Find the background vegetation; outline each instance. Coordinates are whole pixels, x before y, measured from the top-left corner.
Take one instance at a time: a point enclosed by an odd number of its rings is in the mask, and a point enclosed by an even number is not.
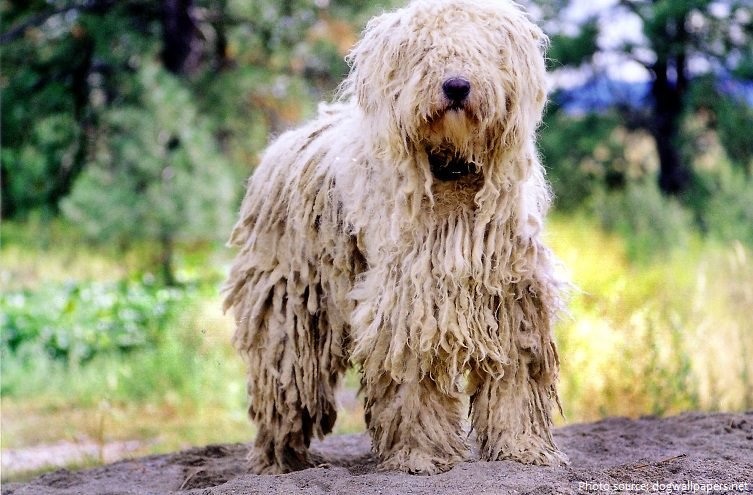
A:
[[[26,476],[48,463],[81,465],[210,442],[249,441],[254,431],[245,419],[244,370],[230,348],[231,321],[220,313],[219,287],[232,255],[224,246],[247,178],[268,138],[312,115],[317,101],[328,98],[347,69],[342,59],[368,17],[393,4],[350,0],[237,1],[233,0],[35,0],[28,2],[0,1],[2,63],[2,245],[0,249],[0,339],[3,477]],[[547,234],[575,282],[571,310],[556,328],[562,355],[561,389],[567,421],[585,421],[609,415],[670,414],[686,410],[740,410],[753,409],[753,331],[753,138],[753,12],[749,3],[731,0],[616,0],[598,11],[573,0],[540,0],[527,5],[552,38],[549,63],[555,86],[539,140],[557,201]],[[354,373],[341,396],[340,432],[363,429]],[[32,463],[24,454],[55,451],[55,458]]]

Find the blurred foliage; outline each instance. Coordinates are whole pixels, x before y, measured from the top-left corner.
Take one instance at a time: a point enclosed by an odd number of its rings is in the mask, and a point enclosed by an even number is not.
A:
[[[3,352],[18,355],[45,355],[75,366],[85,363],[99,353],[125,352],[157,344],[165,329],[172,325],[182,309],[192,300],[194,291],[165,288],[148,279],[137,281],[122,281],[115,283],[87,282],[73,282],[61,285],[49,284],[34,290],[4,292],[0,299],[0,324],[3,330],[0,340]]]
[[[753,178],[734,171],[730,172],[719,177],[711,194],[703,217],[706,230],[716,239],[727,242],[740,241],[749,246],[753,246]]]
[[[343,58],[356,39],[360,26],[372,15],[401,2],[368,3],[362,0],[287,0],[283,2],[219,0],[12,2],[0,2],[4,56],[2,60],[2,197],[4,218],[25,218],[34,211],[49,219],[61,211],[89,240],[125,248],[137,241],[154,241],[153,262],[168,283],[177,281],[172,269],[175,243],[213,241],[227,235],[244,183],[267,139],[311,114],[318,99],[328,99],[347,70]],[[551,35],[550,68],[556,72],[577,70],[591,78],[608,77],[613,64],[643,64],[647,76],[653,76],[652,93],[646,101],[624,101],[613,95],[612,106],[579,113],[568,110],[567,91],[555,92],[539,139],[560,209],[571,211],[588,207],[594,198],[658,176],[661,190],[674,192],[702,229],[710,230],[712,197],[721,193],[723,171],[698,165],[708,131],[716,136],[718,160],[752,175],[753,148],[742,129],[753,126],[753,108],[729,87],[746,78],[745,68],[753,64],[751,6],[734,0],[660,1],[625,0],[576,24],[569,20],[567,0],[543,0],[531,6]],[[606,48],[602,40],[612,21],[632,17],[639,20],[643,38]],[[695,170],[676,192],[661,183],[669,162],[682,182],[686,168]],[[685,64],[688,56],[708,61],[705,75],[690,74]],[[733,224],[748,218],[744,205],[729,215]],[[669,108],[658,104],[677,100]],[[745,195],[733,204],[745,205]]]
[[[716,128],[729,159],[748,175],[753,175],[753,140],[742,130],[749,129],[753,123],[753,108],[740,99],[727,95],[720,95],[714,108],[716,120]]]
[[[642,129],[653,139],[658,159],[658,183],[663,193],[682,197],[692,187],[694,163],[685,151],[688,144],[683,135],[684,121],[695,116],[698,106],[696,100],[700,96],[710,101],[705,110],[712,112],[723,148],[733,163],[750,174],[753,169],[753,144],[739,130],[753,127],[753,103],[739,94],[741,89],[751,94],[753,81],[753,5],[747,0],[661,0],[657,1],[623,0],[599,11],[577,24],[567,14],[568,3],[561,0],[540,0],[539,4],[551,37],[550,68],[575,71],[591,81],[608,80],[628,67],[635,73],[643,72],[649,91],[644,99],[624,99],[614,93],[607,108],[595,108],[588,111],[613,113],[628,130]],[[616,22],[635,21],[642,31],[619,40],[620,34],[610,33]],[[568,155],[567,149],[550,154],[548,160],[553,168],[561,163],[561,155]],[[550,119],[557,118],[550,111]]]
[[[625,240],[625,254],[633,261],[645,262],[651,257],[660,256],[674,249],[685,249],[689,247],[689,242],[693,231],[691,214],[674,198],[663,196],[653,180],[640,183],[631,183],[624,189],[600,192],[593,197],[590,207],[593,215],[605,230],[620,234]]]
[[[116,105],[127,99],[135,55],[147,57],[153,56],[155,49],[150,42],[156,31],[153,23],[136,21],[144,18],[134,3],[92,2],[71,3],[69,9],[45,2],[15,2],[3,1],[0,16],[4,33],[13,34],[13,27],[28,27],[17,32],[17,37],[4,40],[2,63],[2,116],[3,142],[2,163],[4,216],[11,217],[37,208],[55,209],[58,201],[68,193],[78,175],[90,159],[89,142],[97,132],[98,112],[105,104]],[[110,11],[106,16],[101,8]],[[146,8],[146,2],[138,7]]]
[[[753,407],[753,362],[747,357],[753,344],[748,314],[753,301],[753,252],[737,242],[723,244],[700,240],[695,232],[684,232],[680,243],[668,238],[650,240],[650,225],[641,225],[646,235],[633,247],[620,236],[606,234],[587,217],[556,218],[549,226],[550,243],[571,272],[578,289],[573,293],[570,308],[571,317],[560,322],[557,333],[562,363],[560,388],[567,420],[584,421],[617,414],[633,417],[644,414],[672,414],[688,410],[746,410]],[[660,258],[638,263],[631,261],[630,250],[648,243],[669,243]],[[674,209],[660,223],[672,223],[678,234],[685,218]],[[663,201],[652,183],[654,201],[657,206]],[[725,366],[719,366],[719,359],[724,359]]]
[[[62,212],[90,238],[125,246],[130,242],[143,239],[158,239],[162,247],[162,274],[167,282],[174,283],[172,254],[175,241],[222,239],[231,228],[229,213],[235,204],[235,193],[226,160],[219,152],[211,134],[193,106],[190,93],[172,76],[156,67],[147,65],[139,71],[138,84],[143,87],[138,92],[147,100],[138,106],[122,106],[103,112],[100,123],[102,141],[95,144],[98,151],[78,179],[71,193],[62,203]]]
[[[159,2],[96,0],[61,2],[4,2],[0,3],[3,51],[2,63],[2,210],[5,218],[24,218],[34,211],[51,218],[61,211],[91,240],[127,247],[136,240],[156,240],[155,265],[161,266],[165,282],[175,282],[172,259],[175,242],[190,240],[213,240],[227,235],[245,180],[269,136],[288,128],[312,111],[316,100],[329,95],[346,71],[344,55],[356,38],[358,26],[375,9],[363,0],[303,1],[163,0]]]
[[[247,441],[253,433],[245,417],[244,375],[241,363],[229,345],[233,318],[221,316],[215,269],[223,262],[208,263],[200,257],[181,257],[178,273],[192,273],[213,283],[167,288],[147,278],[120,282],[39,283],[26,289],[6,291],[0,310],[5,315],[2,350],[3,445],[16,447],[103,434],[105,441],[136,438],[155,439],[143,453],[168,451],[192,443]],[[663,198],[652,181],[636,187],[627,197],[606,197],[614,215],[622,208],[638,208],[634,222],[643,234],[637,241],[607,232],[590,215],[555,215],[548,224],[547,239],[569,270],[578,289],[572,292],[569,316],[558,322],[557,335],[562,362],[560,389],[568,421],[586,421],[610,415],[670,414],[690,409],[713,410],[744,410],[753,407],[753,362],[746,358],[753,346],[748,309],[753,306],[753,252],[739,242],[720,243],[700,237],[694,230],[681,231],[687,217],[671,208],[677,201]],[[71,254],[85,259],[40,258],[41,248],[32,243],[14,257],[17,273],[68,271],[72,279],[89,253]],[[350,374],[338,414],[338,432],[363,429],[362,410],[356,397],[358,377]],[[657,244],[666,244],[651,257],[632,260],[631,249],[654,249]],[[65,354],[73,341],[87,349],[82,360]],[[0,252],[2,271],[8,270],[6,246]],[[100,416],[110,425],[104,434],[97,427]],[[638,207],[643,195],[652,198],[651,204]],[[663,214],[667,216],[654,227],[649,220]],[[109,258],[111,268],[119,265],[118,257]],[[664,234],[670,228],[681,243]],[[24,342],[14,337],[23,328]],[[15,238],[31,238],[16,232]],[[722,355],[726,366],[717,365]],[[652,232],[664,237],[652,239]]]
[[[580,27],[579,32],[574,36],[558,33],[552,35],[550,39],[550,48],[547,54],[549,69],[554,70],[561,67],[574,66],[580,66],[591,58],[598,49],[597,39],[599,32],[597,23],[594,19],[590,19]]]
[[[556,105],[550,105],[546,118],[544,127],[540,134],[539,145],[541,152],[544,156],[550,182],[555,193],[557,207],[567,211],[573,210],[583,205],[585,200],[595,191],[599,190],[606,185],[612,188],[624,185],[624,171],[616,170],[612,152],[621,153],[622,149],[620,143],[615,143],[611,136],[620,123],[614,116],[591,113],[579,118],[569,116],[558,110]]]

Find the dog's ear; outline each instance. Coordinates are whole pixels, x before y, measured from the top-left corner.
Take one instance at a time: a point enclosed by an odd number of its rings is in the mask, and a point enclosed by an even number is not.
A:
[[[545,54],[549,42],[547,37],[540,28],[530,21],[526,15],[516,7],[503,12],[501,23],[500,44],[503,69],[508,75],[506,82],[507,109],[505,128],[505,141],[508,146],[523,146],[528,138],[533,135],[541,120],[547,97]]]
[[[383,14],[374,18],[369,21],[361,38],[345,58],[350,67],[350,74],[341,87],[341,94],[348,97],[354,97],[362,109],[368,114],[380,107],[385,108],[384,99],[394,100],[399,93],[399,87],[393,82],[395,78],[394,69],[400,66],[401,53],[405,47],[404,32],[401,28],[402,19],[399,11]]]

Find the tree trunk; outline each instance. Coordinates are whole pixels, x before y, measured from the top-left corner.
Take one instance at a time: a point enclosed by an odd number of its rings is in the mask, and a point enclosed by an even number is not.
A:
[[[163,47],[161,56],[164,66],[171,72],[175,74],[191,74],[198,68],[201,54],[195,23],[191,15],[192,0],[164,0],[162,11]]]
[[[174,286],[178,284],[174,274],[173,260],[174,258],[174,242],[172,237],[169,233],[163,232],[160,238],[161,250],[159,258],[159,262],[161,271],[162,279],[165,285],[170,286]]]
[[[660,164],[659,187],[665,195],[678,195],[687,190],[691,182],[691,172],[680,154],[678,139],[684,100],[687,92],[686,60],[685,53],[687,34],[685,27],[685,15],[676,18],[668,20],[665,26],[664,40],[653,44],[664,49],[657,49],[657,60],[651,68],[654,78],[651,88],[653,100],[653,122],[651,126],[651,133],[655,141]]]
[[[95,45],[93,38],[86,34],[81,39],[78,44],[77,50],[80,55],[80,61],[72,68],[70,73],[72,82],[71,86],[73,99],[73,113],[78,125],[78,141],[76,151],[68,164],[62,160],[54,176],[52,177],[47,195],[46,203],[52,206],[57,211],[61,199],[68,195],[73,187],[75,181],[85,167],[88,156],[89,141],[95,125],[89,106],[90,88],[88,81],[94,59]]]

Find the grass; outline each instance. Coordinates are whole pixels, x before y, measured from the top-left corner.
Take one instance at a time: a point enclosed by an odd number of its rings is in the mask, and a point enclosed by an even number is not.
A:
[[[559,323],[557,333],[562,359],[560,391],[568,422],[588,421],[610,415],[670,414],[691,409],[712,410],[740,410],[753,408],[753,362],[746,357],[753,349],[749,310],[753,305],[753,254],[739,242],[722,244],[702,240],[690,232],[684,245],[635,262],[625,238],[604,232],[591,217],[575,216],[553,217],[548,228],[548,240],[569,270],[577,288],[571,297],[570,316]],[[153,347],[128,352],[97,355],[85,363],[67,363],[39,353],[23,357],[3,349],[2,444],[3,454],[36,445],[92,442],[104,446],[114,442],[136,440],[142,442],[130,455],[160,453],[195,445],[251,440],[255,431],[246,418],[245,378],[242,364],[229,345],[233,325],[229,317],[221,314],[218,287],[230,253],[205,246],[184,247],[178,257],[180,279],[198,281],[198,295],[169,325]],[[54,224],[45,241],[34,245],[34,226],[3,225],[4,240],[0,255],[0,279],[4,290],[22,287],[32,291],[54,280],[121,279],[140,264],[137,250],[131,264],[122,265],[123,256],[82,246]],[[356,371],[347,374],[335,432],[348,433],[364,430],[362,408],[355,394],[359,384]],[[30,472],[3,470],[3,481],[24,479]],[[83,465],[100,462],[94,458]]]
[[[582,217],[552,221],[549,236],[554,249],[570,269],[576,287],[570,305],[571,316],[560,323],[556,331],[562,356],[561,391],[567,417],[572,421],[587,421],[610,415],[671,414],[686,410],[743,410],[753,408],[753,363],[746,357],[753,346],[753,331],[749,322],[749,308],[753,307],[753,262],[750,251],[738,242],[725,245],[695,238],[681,249],[667,249],[649,262],[631,263],[623,238],[603,233]]]

